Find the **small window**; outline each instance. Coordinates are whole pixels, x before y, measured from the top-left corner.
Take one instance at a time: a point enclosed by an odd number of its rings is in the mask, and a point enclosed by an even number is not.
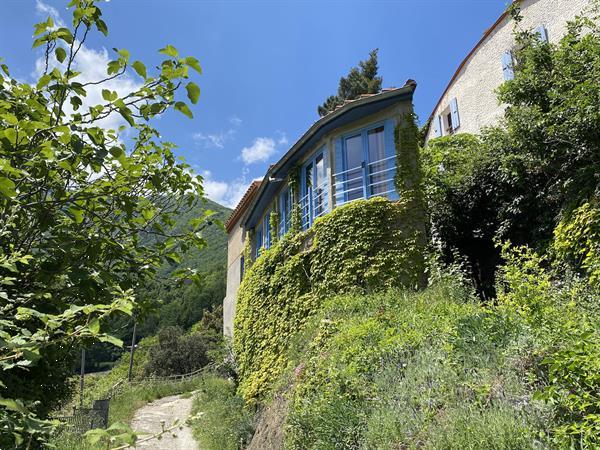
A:
[[[244,277],[245,264],[245,260],[244,255],[241,255],[240,260],[240,282],[242,282]]]

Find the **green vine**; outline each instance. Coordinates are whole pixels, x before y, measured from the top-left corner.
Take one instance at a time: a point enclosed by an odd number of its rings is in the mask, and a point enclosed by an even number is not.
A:
[[[270,232],[271,246],[275,245],[278,241],[279,237],[279,225],[280,217],[279,206],[279,202],[275,199],[271,213],[269,219],[269,226]]]
[[[270,249],[261,253],[250,270],[238,292],[237,308],[234,326],[235,330],[234,350],[239,364],[240,392],[247,401],[261,400],[267,394],[288,363],[285,355],[292,338],[304,325],[310,316],[318,310],[323,299],[343,293],[357,292],[361,293],[385,290],[394,286],[414,287],[420,284],[422,277],[418,263],[422,257],[422,249],[413,234],[407,232],[402,220],[408,213],[409,204],[404,200],[394,202],[379,197],[351,202],[318,219],[309,230],[296,234],[289,233]]]
[[[396,190],[407,206],[400,219],[403,227],[413,238],[420,251],[415,253],[413,261],[416,273],[421,275],[417,287],[425,287],[426,283],[425,268],[425,257],[427,245],[427,223],[426,204],[424,192],[422,171],[420,160],[419,131],[414,114],[405,114],[395,129],[395,140],[397,168],[394,181]]]
[[[290,208],[291,213],[290,228],[291,235],[299,234],[302,230],[302,215],[301,206],[299,202],[300,198],[300,167],[298,165],[290,171],[289,180],[289,188],[291,191],[292,204]]]
[[[244,260],[244,272],[246,275],[251,268],[253,264],[252,247],[252,242],[254,238],[254,233],[251,231],[247,231],[246,234],[243,252]]]

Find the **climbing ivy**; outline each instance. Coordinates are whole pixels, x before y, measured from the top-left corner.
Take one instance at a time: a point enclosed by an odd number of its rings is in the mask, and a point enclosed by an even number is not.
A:
[[[400,219],[405,232],[410,233],[421,251],[414,255],[415,272],[422,275],[418,282],[420,287],[424,287],[426,283],[425,272],[425,250],[428,242],[427,233],[426,203],[424,192],[422,170],[420,161],[419,130],[413,113],[403,115],[395,129],[396,164],[397,168],[394,180],[396,190],[406,205]]]
[[[421,236],[414,233],[412,222],[407,227],[404,220],[412,214],[408,210],[413,204],[405,199],[394,202],[379,197],[368,200],[360,200],[349,203],[318,219],[309,230],[295,234],[289,233],[270,249],[262,252],[246,275],[239,289],[234,327],[235,338],[234,349],[239,366],[240,383],[239,390],[248,402],[262,399],[287,365],[286,353],[292,338],[304,325],[309,317],[317,311],[324,298],[343,293],[363,293],[384,290],[394,286],[417,287],[423,282]]]
[[[279,238],[279,226],[280,216],[279,207],[277,199],[275,199],[271,213],[269,217],[269,225],[271,240],[271,245],[275,245]]]
[[[290,171],[289,180],[289,188],[292,194],[292,198],[290,228],[290,233],[294,235],[302,231],[302,217],[301,207],[299,201],[300,197],[299,192],[300,194],[300,167],[298,165]]]

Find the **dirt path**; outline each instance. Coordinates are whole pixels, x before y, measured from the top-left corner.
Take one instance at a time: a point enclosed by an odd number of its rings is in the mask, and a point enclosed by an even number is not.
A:
[[[192,405],[192,398],[182,398],[178,396],[173,396],[165,397],[148,404],[137,411],[132,421],[132,428],[137,432],[151,433],[153,434],[159,432],[162,428],[161,421],[164,421],[165,427],[169,427],[176,419],[179,419],[179,423],[184,425],[183,430],[176,429],[162,436],[162,440],[154,439],[138,444],[135,448],[147,450],[198,450],[197,444],[193,437],[191,429],[185,425],[185,420],[190,416]],[[177,437],[172,436],[173,431]],[[143,434],[140,439],[144,438]]]

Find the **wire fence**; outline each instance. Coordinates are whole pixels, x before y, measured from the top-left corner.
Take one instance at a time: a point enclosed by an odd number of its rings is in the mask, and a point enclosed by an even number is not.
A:
[[[146,383],[165,382],[179,382],[189,380],[204,374],[209,371],[216,368],[212,366],[206,366],[197,370],[185,374],[181,374],[159,377],[152,376],[130,381],[123,379],[118,382],[109,389],[107,393],[106,398],[93,401],[92,407],[74,407],[72,415],[56,416],[53,418],[63,423],[65,428],[69,431],[78,434],[83,434],[90,430],[97,428],[107,428],[108,424],[110,404],[111,400],[121,392],[128,385],[134,386]]]

